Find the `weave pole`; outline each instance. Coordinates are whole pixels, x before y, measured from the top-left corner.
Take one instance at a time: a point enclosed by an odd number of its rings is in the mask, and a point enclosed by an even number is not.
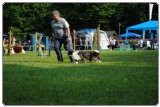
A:
[[[100,24],[98,24],[97,31],[98,29],[97,36],[97,50],[101,51],[100,50]]]
[[[10,30],[9,35],[9,44],[8,55],[11,55],[11,50],[12,38],[12,32]]]
[[[38,33],[36,32],[35,36],[36,36],[35,42],[36,40],[35,49],[35,56],[37,56],[37,46],[38,40],[37,42],[38,37]]]
[[[97,40],[96,35],[97,37],[96,33],[96,29],[94,32],[93,43],[93,50],[96,50],[97,46]]]
[[[73,34],[74,44],[74,52],[75,50],[75,42],[76,36],[76,32],[77,31],[73,30]]]

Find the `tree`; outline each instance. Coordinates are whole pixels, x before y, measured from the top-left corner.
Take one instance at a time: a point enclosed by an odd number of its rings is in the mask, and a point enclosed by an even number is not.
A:
[[[49,9],[51,5],[52,4],[31,3],[15,3],[17,4],[11,3],[6,3],[8,4],[4,4],[3,8],[4,8],[3,20],[4,32],[8,32],[9,30],[18,29],[19,33],[17,32],[18,35],[16,36],[19,38],[26,38],[29,33],[41,32],[46,32],[49,28],[48,23],[49,23],[47,19],[51,20],[49,18],[50,11]]]
[[[26,38],[29,33],[31,33],[40,32],[50,36],[51,31],[52,11],[56,10],[60,11],[61,16],[65,18],[69,23],[70,24],[71,32],[74,28],[76,30],[84,28],[97,28],[98,24],[101,24],[101,29],[104,30],[116,30],[118,33],[118,23],[121,23],[121,32],[125,32],[126,27],[143,22],[148,20],[149,3],[7,3],[3,5],[3,33],[6,33],[12,30],[16,31],[16,36],[19,38]],[[158,6],[159,5],[155,4],[153,10],[153,18],[154,20],[158,20]]]

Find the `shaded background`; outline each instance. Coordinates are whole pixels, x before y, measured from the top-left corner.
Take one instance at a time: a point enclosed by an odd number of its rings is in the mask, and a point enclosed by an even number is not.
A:
[[[52,14],[51,14],[53,10],[58,10],[61,14],[61,16],[65,18],[69,23],[70,24],[71,32],[74,28],[76,30],[84,28],[96,28],[100,22],[101,26],[101,29],[105,31],[115,30],[118,34],[119,30],[119,22],[121,25],[121,34],[125,32],[126,27],[146,21],[148,21],[149,17],[149,3],[7,3],[3,5],[3,33],[6,34],[11,30],[16,37],[17,37],[17,41],[20,40],[25,41],[29,39],[28,34],[31,33],[40,32],[50,36],[51,30],[50,24],[52,20]],[[154,4],[152,16],[152,20],[158,20],[158,6],[155,2]]]

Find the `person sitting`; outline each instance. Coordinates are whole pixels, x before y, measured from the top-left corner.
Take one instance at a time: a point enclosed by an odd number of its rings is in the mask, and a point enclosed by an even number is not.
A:
[[[143,41],[140,37],[138,41],[136,45],[135,43],[135,49],[136,51],[139,47],[139,49],[142,48],[143,48]]]

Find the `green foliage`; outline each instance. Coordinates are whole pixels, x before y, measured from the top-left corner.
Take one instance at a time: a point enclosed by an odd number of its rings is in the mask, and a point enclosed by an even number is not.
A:
[[[17,32],[16,32],[18,37],[23,36],[20,38],[26,38],[26,36],[30,33],[41,32],[43,33],[48,31],[49,26],[48,23],[50,19],[48,20],[49,13],[50,15],[50,10],[47,8],[52,5],[51,4],[31,3],[14,3],[16,4],[12,3],[13,4],[9,3],[10,4],[6,3],[8,4],[4,4],[4,12],[3,16],[4,22],[4,32],[8,32],[8,28],[11,28],[11,26],[13,31],[16,27],[16,29],[19,29],[19,33]],[[14,27],[12,27],[13,25]]]
[[[51,14],[53,10],[57,10],[60,11],[62,17],[63,17],[68,21],[70,25],[71,31],[74,29],[76,30],[84,28],[97,28],[98,24],[101,24],[101,29],[104,30],[116,30],[118,33],[118,23],[121,23],[121,32],[125,32],[126,27],[129,26],[142,22],[147,21],[148,19],[148,10],[149,4],[147,3],[5,3],[3,6],[3,33],[7,33],[10,27],[12,26],[21,30],[22,31],[17,35],[19,37],[21,33],[24,39],[29,33],[35,33],[36,31],[39,32],[47,34],[45,35],[50,35],[51,31],[51,26],[50,24],[52,20],[52,16]],[[157,20],[158,18],[158,6],[159,5],[155,4],[153,10],[153,20]]]
[[[10,26],[12,27],[9,27],[9,29],[12,33],[15,37],[16,36],[16,39],[18,41],[22,39],[19,37],[23,35],[21,31],[21,29],[14,27]],[[16,35],[18,35],[17,37]]]

